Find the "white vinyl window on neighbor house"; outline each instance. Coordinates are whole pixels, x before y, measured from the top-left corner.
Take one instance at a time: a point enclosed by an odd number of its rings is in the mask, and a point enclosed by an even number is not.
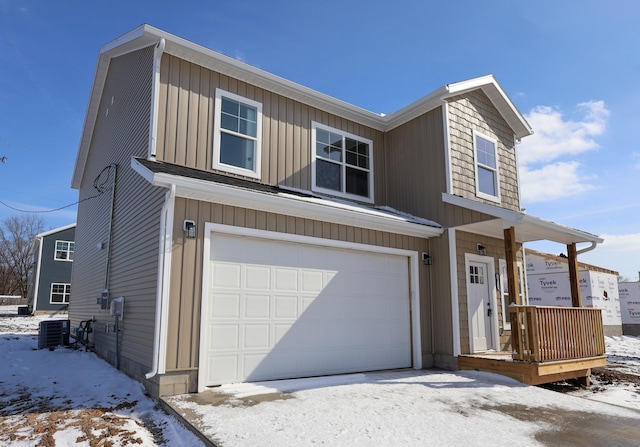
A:
[[[479,197],[498,202],[500,201],[498,161],[496,140],[474,131],[473,133],[475,157],[476,183],[476,192]]]
[[[365,202],[373,202],[373,141],[333,128],[313,122],[312,127],[312,190]]]
[[[61,261],[73,261],[74,253],[75,243],[71,241],[56,241],[55,245],[55,249],[54,260]]]
[[[222,90],[217,88],[215,104],[214,144],[213,168],[254,178],[260,178],[262,118],[262,104]]]
[[[71,284],[61,283],[51,283],[50,304],[65,304],[69,303],[70,291]]]

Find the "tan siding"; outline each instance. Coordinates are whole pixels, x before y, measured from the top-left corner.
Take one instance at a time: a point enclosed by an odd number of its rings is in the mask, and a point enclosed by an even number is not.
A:
[[[293,234],[346,241],[354,240],[358,242],[410,250],[420,253],[428,250],[428,241],[423,239],[305,219],[185,199],[176,198],[170,294],[170,301],[167,356],[167,371],[188,370],[198,367],[200,317],[200,307],[202,296],[203,240],[205,223],[210,222],[219,223]],[[423,352],[431,354],[430,307],[428,292],[428,269],[419,264],[421,300],[422,336]],[[196,220],[198,239],[185,239],[181,226],[184,219]],[[362,240],[358,241],[357,234],[363,234]]]
[[[387,196],[389,204],[394,207],[413,214],[435,220],[439,222],[444,213],[441,197],[442,192],[446,192],[446,168],[444,148],[444,131],[442,115],[442,108],[439,107],[394,129],[386,134],[386,152]]]
[[[134,376],[139,376],[151,367],[156,288],[159,223],[159,212],[164,196],[163,191],[152,187],[129,167],[131,156],[147,156],[148,144],[153,48],[147,48],[117,58],[111,61],[104,89],[102,101],[80,190],[76,239],[76,253],[72,282],[71,317],[73,327],[94,315],[97,320],[93,336],[97,344],[96,351],[113,362],[115,347],[115,334],[104,332],[105,325],[115,323],[108,310],[101,310],[96,302],[106,285],[112,298],[125,296],[125,312],[121,334],[121,367]],[[111,181],[107,185],[107,191],[99,197],[87,199],[96,194],[92,183],[103,168],[113,163],[118,164],[112,236],[109,247],[101,250],[95,245],[100,242],[109,242],[109,218],[111,206]],[[109,280],[105,283],[107,254],[111,253]]]
[[[386,204],[384,182],[385,151],[383,133],[367,127],[313,108],[307,105],[248,84],[169,55],[165,54],[162,59],[161,72],[161,85],[159,99],[159,135],[156,154],[159,160],[213,172],[212,163],[215,92],[217,88],[260,102],[263,108],[261,183],[274,185],[281,184],[305,190],[311,190],[310,162],[311,158],[311,122],[316,121],[372,140],[374,153],[374,188],[376,203]]]
[[[496,203],[476,197],[475,169],[474,158],[473,129],[496,140],[499,164],[501,206],[509,209],[520,210],[517,182],[518,178],[515,157],[515,150],[514,133],[482,91],[477,90],[450,99],[448,104],[449,118],[450,148],[452,168],[452,186],[454,194],[492,204]]]
[[[468,310],[465,259],[465,253],[477,254],[477,244],[481,244],[486,247],[486,256],[493,258],[495,272],[499,272],[499,259],[506,259],[505,251],[504,240],[492,238],[480,235],[460,231],[456,231],[457,264],[459,301],[460,316],[459,316],[461,347],[461,353],[466,354],[470,353]],[[509,348],[510,344],[510,331],[505,331],[500,335],[499,348],[504,350]],[[499,292],[495,292],[498,306],[498,322],[500,329],[503,326],[502,317],[504,310]],[[522,245],[518,244],[517,260],[521,262],[523,258],[522,255]]]

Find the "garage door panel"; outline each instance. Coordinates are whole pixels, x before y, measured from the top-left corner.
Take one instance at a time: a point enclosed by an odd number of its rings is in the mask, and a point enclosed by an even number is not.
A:
[[[244,308],[243,315],[245,319],[269,319],[271,316],[271,299],[270,295],[244,294]]]
[[[210,295],[212,300],[211,313],[211,318],[238,318],[240,314],[240,309],[241,295],[238,293],[212,293]]]
[[[275,296],[274,303],[274,310],[273,317],[276,319],[296,319],[298,316],[298,295],[286,296]]]
[[[245,288],[248,289],[268,291],[271,289],[271,269],[265,266],[247,265],[245,268]]]
[[[267,323],[263,324],[244,324],[243,342],[242,347],[243,349],[270,348],[271,344],[270,324]]]
[[[249,380],[262,380],[405,367],[411,366],[411,346],[408,265],[406,257],[237,236],[213,234],[211,241],[209,291],[203,295],[209,298],[209,313],[206,319],[206,346],[207,385]]]

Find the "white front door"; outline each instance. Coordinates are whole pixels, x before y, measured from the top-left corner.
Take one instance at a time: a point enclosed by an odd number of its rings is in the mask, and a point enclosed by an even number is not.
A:
[[[492,308],[490,296],[489,266],[486,262],[469,261],[467,273],[467,288],[468,310],[470,322],[471,340],[472,344],[471,348],[472,352],[477,352],[495,349],[494,341],[492,336],[493,330],[492,326],[494,309]]]

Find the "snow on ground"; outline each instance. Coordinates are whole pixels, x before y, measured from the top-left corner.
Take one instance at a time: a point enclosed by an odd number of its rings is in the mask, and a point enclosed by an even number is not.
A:
[[[41,320],[65,318],[61,316],[16,317],[15,306],[1,306],[0,311],[0,402],[0,446],[15,447],[40,445],[53,446],[135,445],[150,446],[200,446],[202,442],[185,428],[174,418],[168,415],[148,396],[140,383],[133,380],[90,352],[65,348],[38,350],[38,325]]]
[[[608,437],[612,433],[624,441],[615,445],[636,445],[640,435],[640,416],[637,388],[597,379],[590,389],[573,389],[566,393],[523,385],[506,377],[473,371],[458,372],[401,370],[396,371],[221,386],[199,395],[176,396],[168,399],[171,405],[195,416],[202,431],[221,446],[297,446],[322,445],[355,447],[376,445],[437,446],[589,445],[610,444]],[[44,319],[57,317],[17,317],[15,309],[7,309],[12,316],[4,316],[0,309],[0,445],[14,447],[38,445],[73,446],[115,445],[172,446],[202,446],[198,439],[145,395],[143,387],[90,352],[65,348],[37,350],[38,323]],[[625,369],[617,377],[638,377],[640,373],[640,339],[636,337],[606,338],[613,364]],[[574,435],[592,442],[569,443]]]

